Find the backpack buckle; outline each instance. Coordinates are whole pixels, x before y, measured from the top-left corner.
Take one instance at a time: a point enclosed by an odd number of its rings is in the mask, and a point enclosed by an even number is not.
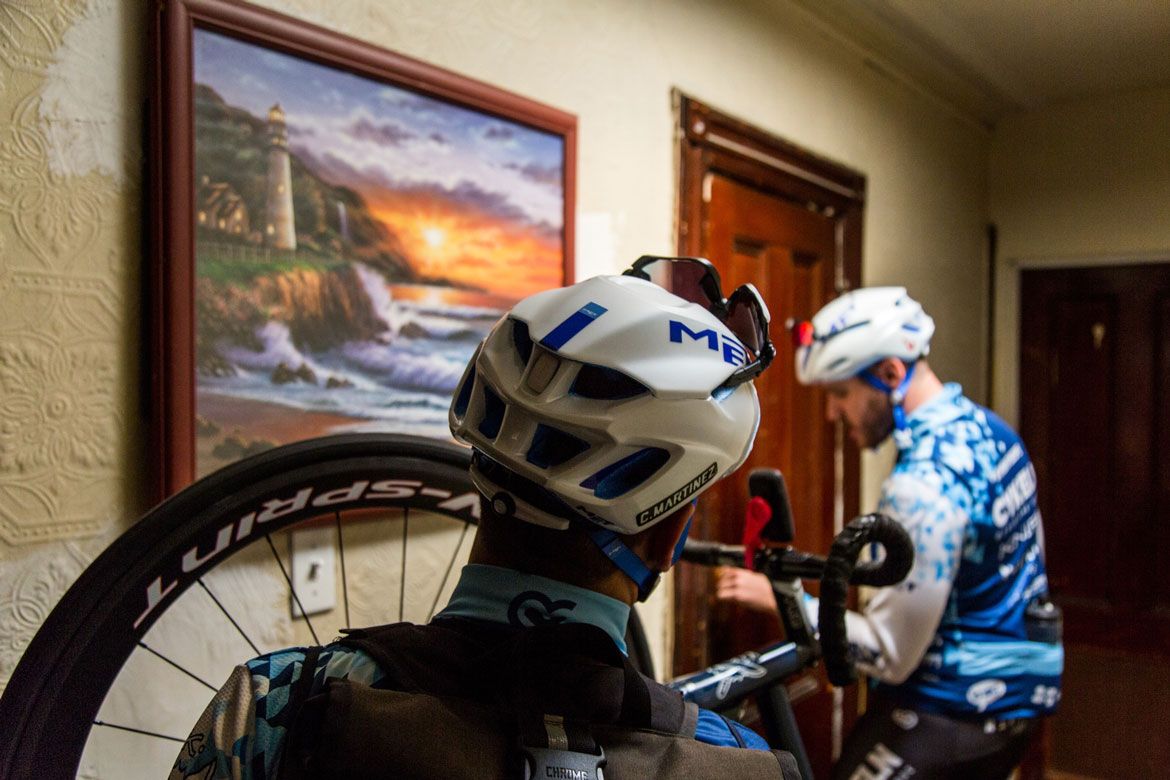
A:
[[[606,757],[603,749],[598,745],[598,755],[573,751],[547,748],[538,748],[522,745],[521,750],[524,761],[524,780],[604,780],[603,769],[606,763]]]
[[[607,764],[604,750],[596,741],[588,729],[579,724],[566,723],[562,716],[545,714],[537,727],[530,731],[521,730],[519,745],[524,767],[523,780],[604,780],[603,768]]]

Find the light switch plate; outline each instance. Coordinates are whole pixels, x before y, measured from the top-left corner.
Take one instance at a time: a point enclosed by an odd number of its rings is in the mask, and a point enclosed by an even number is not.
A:
[[[306,615],[313,615],[334,609],[336,605],[335,545],[335,532],[332,527],[322,526],[291,531],[291,577],[295,593]],[[294,620],[302,615],[296,599],[290,596],[290,610]]]

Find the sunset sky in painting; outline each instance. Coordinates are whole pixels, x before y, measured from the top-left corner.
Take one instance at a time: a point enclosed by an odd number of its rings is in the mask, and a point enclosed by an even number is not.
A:
[[[563,190],[561,176],[564,146],[560,137],[256,46],[196,28],[194,39],[194,81],[212,88],[228,103],[261,118],[278,101],[286,113],[292,151],[323,180],[359,191],[373,214],[397,235],[416,271],[427,276],[448,278],[515,299],[562,283]]]

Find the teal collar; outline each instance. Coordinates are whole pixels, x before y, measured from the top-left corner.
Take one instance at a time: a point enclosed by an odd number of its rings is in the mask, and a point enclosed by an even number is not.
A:
[[[500,567],[478,564],[469,564],[464,567],[449,603],[436,617],[465,617],[518,626],[530,626],[565,622],[590,624],[605,630],[623,654],[628,654],[624,638],[630,610],[629,605],[594,591],[547,578]]]

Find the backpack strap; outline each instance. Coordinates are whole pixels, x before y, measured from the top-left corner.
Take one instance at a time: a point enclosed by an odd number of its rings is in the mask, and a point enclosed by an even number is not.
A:
[[[300,707],[310,696],[315,678],[317,664],[322,648],[318,646],[313,646],[306,649],[302,664],[301,673],[291,693],[288,705],[295,709]]]
[[[680,694],[639,673],[603,630],[588,624],[564,624],[519,628],[464,618],[440,618],[425,626],[399,624],[347,631],[340,643],[371,655],[387,676],[377,687],[463,698],[489,703],[514,712],[552,713],[571,719],[694,736],[698,715],[697,708],[684,702]]]
[[[316,674],[316,668],[322,648],[318,645],[305,649],[300,676],[292,687],[285,710],[290,713],[297,713],[290,725],[286,746],[277,764],[278,777],[284,780],[299,780],[312,776],[307,773],[306,755],[300,746],[313,741],[312,736],[323,718],[322,706],[326,698],[322,694],[312,695],[312,689]]]

